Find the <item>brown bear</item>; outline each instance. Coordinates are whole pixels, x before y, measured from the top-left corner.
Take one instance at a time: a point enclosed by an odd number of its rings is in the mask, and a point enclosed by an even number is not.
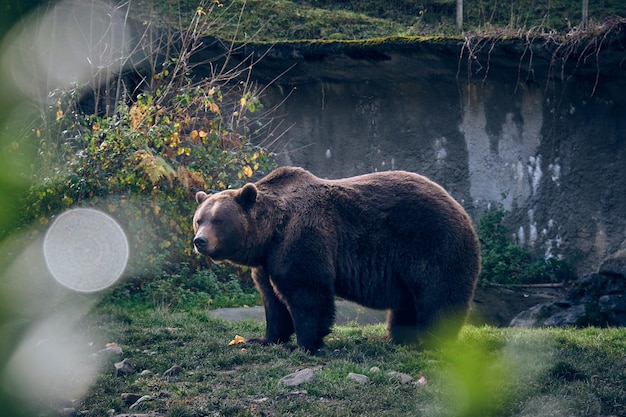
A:
[[[388,336],[399,343],[420,344],[441,336],[455,337],[465,320],[480,270],[479,244],[470,219],[462,207],[440,186],[418,174],[400,171],[381,172],[337,180],[323,180],[300,168],[282,167],[255,183],[249,183],[237,190],[227,190],[211,195],[201,191],[195,195],[199,205],[193,219],[195,250],[217,262],[226,261],[251,267],[253,279],[263,298],[266,320],[266,332],[263,338],[249,340],[266,344],[285,343],[295,331],[298,346],[312,354],[320,348],[334,321],[335,295],[374,309],[388,309]]]

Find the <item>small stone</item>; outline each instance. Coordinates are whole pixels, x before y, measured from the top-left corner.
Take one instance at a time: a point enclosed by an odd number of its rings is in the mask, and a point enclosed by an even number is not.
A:
[[[152,373],[152,371],[148,370],[143,370],[140,374],[140,376],[144,376],[151,375]]]
[[[146,401],[148,401],[152,399],[152,397],[148,395],[145,395],[141,397],[135,402],[131,405],[130,405],[129,409],[133,409],[140,405],[142,403]]]
[[[177,365],[173,365],[173,366],[164,372],[163,376],[166,377],[171,377],[179,375],[182,371],[182,369],[181,367]]]
[[[287,375],[279,380],[280,383],[286,386],[296,386],[306,382],[310,382],[316,380],[315,374],[311,368],[306,368],[291,374]]]
[[[68,407],[60,409],[61,415],[69,417],[74,417],[77,415],[77,411],[76,408],[71,407]]]
[[[386,374],[390,377],[396,379],[402,383],[403,384],[410,384],[414,383],[414,379],[409,375],[407,374],[394,371],[391,371]]]
[[[108,346],[98,352],[98,354],[102,353],[103,354],[123,354],[123,351],[121,347],[117,345],[113,345],[115,346]]]
[[[270,399],[267,397],[261,397],[263,398],[260,398],[253,400],[255,403],[261,403],[266,402]]]
[[[121,396],[122,401],[124,405],[128,407],[137,402],[142,396],[141,394],[129,393],[122,393]]]
[[[365,383],[369,382],[369,378],[365,375],[354,373],[350,372],[348,375],[348,379],[350,379],[356,381],[360,383]]]
[[[380,372],[380,368],[376,366],[374,366],[370,368],[369,372],[371,373],[375,373]]]
[[[288,398],[299,397],[303,397],[308,395],[308,391],[306,390],[302,390],[298,391],[293,391],[286,394],[280,395],[275,398],[279,401]]]
[[[115,376],[121,376],[130,375],[134,373],[135,372],[135,368],[132,364],[130,360],[127,358],[120,362],[114,364],[115,370]]]

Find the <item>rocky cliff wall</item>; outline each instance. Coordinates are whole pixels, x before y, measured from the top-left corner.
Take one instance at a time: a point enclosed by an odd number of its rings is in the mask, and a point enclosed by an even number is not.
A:
[[[283,102],[277,114],[290,129],[274,146],[282,164],[302,166],[320,177],[336,178],[383,170],[406,170],[422,173],[443,185],[476,219],[489,205],[500,204],[509,212],[505,221],[520,245],[538,249],[548,256],[562,255],[578,267],[580,273],[594,271],[605,257],[626,245],[626,27],[618,27],[602,38],[582,38],[565,46],[543,40],[513,39],[392,42],[373,44],[286,44],[273,46],[252,73],[258,82],[266,84],[284,70],[292,68],[269,86],[264,98],[267,107]]]

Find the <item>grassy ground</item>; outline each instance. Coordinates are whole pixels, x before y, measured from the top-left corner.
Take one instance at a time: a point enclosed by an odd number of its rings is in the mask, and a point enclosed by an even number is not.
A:
[[[465,326],[457,344],[434,351],[423,352],[389,343],[383,339],[384,326],[344,326],[335,328],[323,349],[314,357],[284,346],[228,345],[236,334],[248,337],[262,335],[263,325],[255,322],[229,323],[212,319],[203,310],[175,311],[167,309],[122,309],[112,306],[99,308],[80,324],[86,330],[96,331],[100,339],[93,347],[94,352],[102,348],[105,342],[117,342],[124,354],[98,354],[87,359],[103,361],[95,383],[84,400],[70,404],[81,416],[90,417],[133,413],[151,413],[167,416],[261,416],[277,415],[300,416],[322,415],[345,416],[593,416],[626,415],[626,329],[538,330],[501,329]],[[278,383],[281,377],[304,368],[313,369],[318,380],[295,387],[287,387]],[[113,363],[129,358],[137,370],[133,375],[115,377]],[[387,374],[390,370],[405,373],[417,380],[423,376],[427,384],[403,384]],[[150,397],[131,410],[122,402],[122,393],[134,393]],[[370,381],[363,384],[346,378],[350,372],[367,375]],[[178,376],[166,377],[162,374],[175,364],[183,369]],[[41,415],[56,416],[61,412],[48,409]]]
[[[216,22],[206,31],[211,35],[229,39],[275,42],[295,40],[357,40],[384,37],[413,36],[461,36],[456,27],[456,0],[425,0],[421,1],[393,0],[382,2],[378,0],[351,0],[347,1],[319,0],[306,1],[296,0],[206,0],[202,2],[194,0],[137,0],[130,3],[132,10],[131,15],[143,21],[161,25],[185,28],[193,15],[198,12],[198,6]],[[464,5],[464,31],[480,33],[484,35],[501,33],[504,28],[511,35],[528,33],[568,32],[581,25],[582,13],[580,0],[553,0],[549,2],[530,0],[515,2],[501,2],[493,1],[466,1]],[[622,0],[605,0],[601,2],[590,2],[589,17],[591,27],[597,25],[609,18],[617,16],[626,17],[626,6]]]

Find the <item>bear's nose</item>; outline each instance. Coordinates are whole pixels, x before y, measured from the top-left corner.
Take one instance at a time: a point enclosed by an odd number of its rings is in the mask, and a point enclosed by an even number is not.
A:
[[[200,251],[204,250],[207,247],[208,241],[205,237],[201,236],[198,236],[194,238],[193,243],[197,250]]]

